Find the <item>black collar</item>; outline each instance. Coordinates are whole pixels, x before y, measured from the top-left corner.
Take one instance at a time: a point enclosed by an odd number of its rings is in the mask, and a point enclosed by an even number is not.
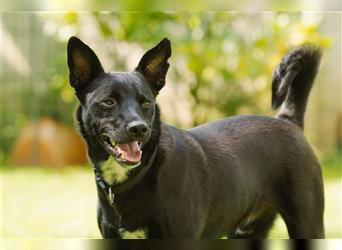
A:
[[[109,185],[103,178],[99,170],[95,167],[94,168],[95,175],[96,177],[96,181],[108,199],[110,205],[114,205],[114,194],[122,193],[123,192],[128,190],[138,183],[146,174],[151,167],[155,159],[157,153],[158,147],[159,146],[156,146],[152,154],[149,158],[146,164],[142,164],[136,168],[128,178],[127,180],[122,183],[117,184],[113,185]]]

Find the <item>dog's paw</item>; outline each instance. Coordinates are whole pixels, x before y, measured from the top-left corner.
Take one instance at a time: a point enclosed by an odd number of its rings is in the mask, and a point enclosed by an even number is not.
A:
[[[103,237],[103,238],[108,239],[118,239],[122,238],[120,232],[120,230],[112,224],[107,222],[102,222],[101,225],[100,230]]]

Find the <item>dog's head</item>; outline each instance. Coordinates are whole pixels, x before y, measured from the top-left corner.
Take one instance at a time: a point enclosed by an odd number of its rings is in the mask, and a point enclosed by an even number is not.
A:
[[[149,140],[155,116],[156,108],[155,98],[164,85],[166,75],[169,65],[167,61],[171,54],[171,49],[170,42],[166,37],[158,44],[144,54],[135,70],[131,72],[114,72],[109,73],[105,72],[99,60],[94,52],[85,44],[79,39],[72,36],[69,40],[67,49],[70,85],[75,89],[76,95],[80,102],[82,109],[82,117],[85,128],[87,134],[93,134],[105,150],[116,159],[117,162],[124,166],[132,166],[139,165],[142,157],[142,148]]]

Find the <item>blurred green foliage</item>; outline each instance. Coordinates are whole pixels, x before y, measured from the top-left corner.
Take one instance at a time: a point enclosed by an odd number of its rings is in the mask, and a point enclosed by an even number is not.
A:
[[[20,127],[27,121],[49,115],[65,123],[72,124],[74,107],[76,102],[68,82],[68,72],[66,66],[66,41],[71,34],[83,36],[88,32],[86,25],[90,23],[96,27],[96,32],[86,35],[103,44],[103,49],[112,60],[116,70],[133,70],[127,67],[126,59],[119,56],[113,48],[116,42],[136,45],[146,51],[164,37],[168,37],[172,42],[173,54],[167,84],[186,86],[188,101],[190,102],[193,125],[221,117],[244,113],[256,113],[270,109],[270,81],[274,67],[280,60],[282,55],[292,48],[308,42],[327,47],[330,42],[329,38],[320,35],[318,31],[322,16],[318,13],[268,13],[250,14],[222,12],[157,12],[145,13],[133,12],[111,13],[104,12],[84,13],[68,12],[61,14],[43,13],[33,14],[32,25],[35,31],[28,34],[24,38],[29,41],[37,41],[34,47],[34,51],[26,54],[33,68],[41,67],[30,79],[26,79],[27,85],[12,91],[10,84],[4,85],[7,90],[1,100],[5,104],[14,96],[19,99],[20,107],[15,110],[6,104],[1,111],[5,116],[1,121],[0,127],[11,132],[1,133],[0,140],[6,142],[1,144],[0,151],[3,153],[8,151]],[[7,30],[13,34],[20,34],[20,28],[13,26],[8,21]],[[35,66],[37,56],[44,62]],[[39,48],[40,40],[45,40],[45,45]],[[36,81],[40,82],[39,88],[35,88]],[[22,18],[18,15],[11,18]],[[137,55],[137,60],[141,55]]]
[[[48,3],[43,0],[28,1],[20,0],[4,1],[6,0],[0,1],[3,10],[10,11],[64,11],[72,9],[77,9],[81,11],[97,10],[120,11],[159,11],[164,10],[187,11],[204,11],[209,10],[220,11],[224,10],[247,11],[262,11],[266,10],[273,11],[292,11],[296,10],[309,11],[325,11],[330,10],[334,11],[338,9],[339,5],[338,0],[332,0],[327,3],[323,0],[308,1],[302,0],[294,0],[280,1],[264,0],[261,2],[257,2],[249,0],[242,0],[238,1],[230,0],[223,1],[217,0],[194,0],[184,1],[180,0],[166,1],[149,0],[151,1],[127,0],[118,0],[114,1],[106,0],[50,0]]]
[[[342,163],[342,148],[341,146],[337,146],[335,150],[333,150],[325,155],[322,160],[323,171],[325,176],[325,177],[334,178],[341,178],[342,176],[342,167],[341,169]]]
[[[100,40],[114,42],[137,43],[146,50],[155,44],[165,36],[169,37],[173,43],[173,56],[171,60],[171,68],[172,80],[166,84],[183,84],[189,87],[189,96],[192,104],[193,124],[198,124],[222,116],[234,115],[239,113],[258,112],[269,108],[269,97],[270,81],[273,69],[283,55],[292,48],[308,42],[325,47],[329,46],[329,39],[319,35],[318,30],[321,16],[317,14],[300,14],[270,13],[252,14],[207,12],[203,13],[191,13],[155,12],[147,14],[143,13],[101,13],[97,12],[92,14],[99,30]],[[70,12],[63,17],[71,25],[76,26],[75,30],[79,30],[80,20],[83,14],[78,14]],[[124,62],[127,58],[119,58],[114,52],[111,57],[115,62],[116,70],[132,70],[125,68]],[[180,62],[186,62],[179,67]]]
[[[11,64],[5,57],[1,57],[2,69],[1,95],[0,98],[0,142],[0,162],[5,159],[20,131],[28,122],[48,116],[64,123],[73,124],[73,112],[76,102],[68,85],[66,66],[65,46],[65,41],[61,41],[46,35],[43,29],[44,22],[34,13],[7,13],[2,15],[2,25],[9,37],[4,42],[2,49],[11,51],[13,58],[19,51],[23,58],[14,58],[15,65]],[[30,73],[26,75],[21,74],[16,67],[22,67],[26,63],[30,67]],[[19,60],[25,59],[25,63]]]
[[[189,92],[192,103],[193,124],[198,124],[222,116],[234,115],[243,112],[258,112],[262,109],[268,108],[269,100],[270,79],[275,66],[279,61],[281,56],[293,47],[308,42],[327,47],[329,40],[320,36],[317,31],[319,20],[319,14],[316,20],[308,24],[303,24],[301,14],[294,15],[282,14],[245,14],[223,13],[152,13],[148,15],[139,13],[109,14],[94,13],[104,39],[111,39],[139,43],[145,48],[154,44],[164,36],[168,36],[174,43],[172,64],[175,80],[168,84],[190,84]],[[187,69],[181,68],[177,66],[178,58],[184,59]],[[189,71],[192,80],[187,79],[189,75],[182,71]]]

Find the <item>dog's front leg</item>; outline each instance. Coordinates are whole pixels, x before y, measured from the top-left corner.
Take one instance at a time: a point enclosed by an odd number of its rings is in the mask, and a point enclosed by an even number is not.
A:
[[[122,238],[120,234],[120,216],[118,215],[113,207],[108,207],[102,206],[99,202],[97,212],[97,220],[99,229],[103,238],[106,239],[120,239]]]

